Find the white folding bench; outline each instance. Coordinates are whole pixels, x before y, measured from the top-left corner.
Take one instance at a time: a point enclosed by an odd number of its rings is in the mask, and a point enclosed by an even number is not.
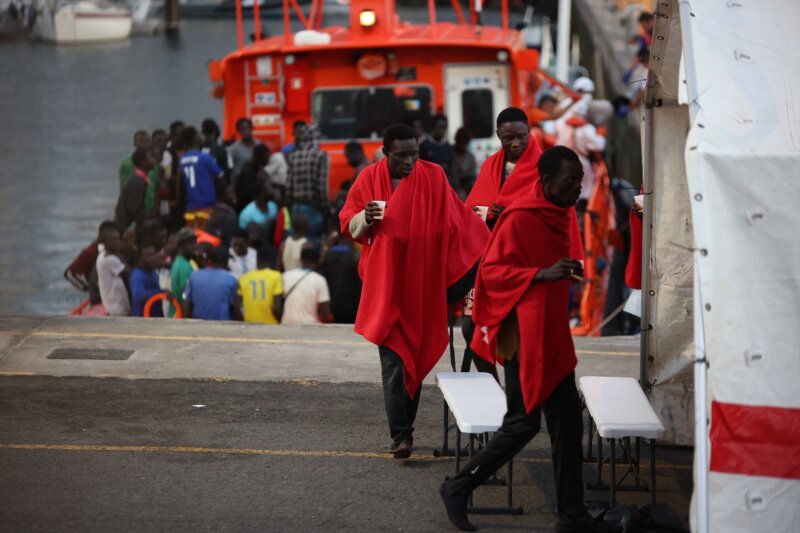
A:
[[[631,489],[622,486],[619,490],[648,490],[639,480],[639,451],[641,438],[650,439],[650,485],[651,499],[655,503],[655,440],[664,436],[665,428],[650,405],[637,380],[632,378],[584,376],[579,381],[585,404],[590,414],[589,435],[589,459],[591,452],[591,444],[593,432],[592,421],[596,427],[598,435],[597,483],[586,485],[590,489],[604,489],[609,486],[602,484],[602,468],[603,464],[602,441],[605,437],[611,440],[610,475],[610,505],[615,507],[617,486],[616,473],[616,439],[625,439],[629,460],[628,473],[633,473],[638,483]],[[630,451],[630,438],[636,438],[636,450],[635,455]]]
[[[469,434],[469,459],[474,455],[474,435],[496,431],[501,426],[507,409],[505,393],[491,374],[478,372],[441,372],[436,374],[436,380],[446,403],[456,420],[455,472],[459,473],[461,465],[461,433]],[[512,483],[513,479],[513,458],[508,464],[508,474],[506,482],[508,507],[484,508],[468,507],[469,513],[490,514],[522,514],[522,507],[513,507]],[[447,415],[445,411],[445,435],[447,431]]]

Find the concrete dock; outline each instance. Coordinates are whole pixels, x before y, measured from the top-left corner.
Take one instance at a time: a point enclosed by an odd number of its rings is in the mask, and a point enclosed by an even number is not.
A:
[[[425,382],[415,433],[415,453],[409,461],[395,461],[385,452],[389,443],[376,348],[352,332],[352,326],[292,327],[132,318],[1,317],[0,330],[0,530],[125,531],[451,531],[437,493],[438,485],[453,472],[453,458],[436,458],[432,452],[442,445],[442,398],[434,383],[435,372],[451,370],[447,353]],[[475,515],[471,520],[483,531],[552,531],[555,520],[553,480],[548,438],[544,429],[514,462],[514,501],[525,509],[523,516]],[[578,375],[638,376],[638,338],[617,338],[575,339],[579,358]],[[686,519],[691,491],[691,450],[658,448],[658,497]],[[477,505],[502,505],[506,489],[488,485],[475,491]],[[621,492],[619,503],[648,504],[648,493]],[[594,479],[596,466],[585,464],[584,480]],[[608,494],[587,492],[587,500],[605,500]],[[458,362],[464,343],[457,332]]]

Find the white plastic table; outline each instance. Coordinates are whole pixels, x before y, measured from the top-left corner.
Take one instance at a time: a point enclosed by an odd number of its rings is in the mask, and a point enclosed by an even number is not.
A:
[[[469,434],[469,457],[472,457],[474,450],[474,435],[496,431],[502,424],[507,408],[505,393],[491,374],[478,372],[442,372],[436,374],[436,380],[446,402],[456,421],[455,472],[460,472],[461,446],[461,433]],[[513,479],[513,460],[508,462],[508,477],[506,482],[508,501],[508,507],[490,508],[471,507],[467,510],[471,513],[496,514],[522,514],[522,507],[513,507],[512,483]],[[447,416],[445,412],[445,434],[447,431]]]
[[[602,488],[602,438],[611,438],[611,464],[610,503],[613,508],[616,502],[616,439],[636,437],[636,452],[635,463],[630,464],[638,481],[639,475],[639,448],[640,438],[650,439],[650,490],[653,502],[655,502],[655,440],[664,436],[665,428],[650,405],[637,380],[632,378],[584,376],[579,381],[584,400],[590,415],[589,438],[589,447],[591,451],[592,421],[597,428],[598,436],[598,473],[597,482],[593,487]]]

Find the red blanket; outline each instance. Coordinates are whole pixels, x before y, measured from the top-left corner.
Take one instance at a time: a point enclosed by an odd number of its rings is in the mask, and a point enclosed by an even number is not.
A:
[[[625,273],[625,282],[629,288],[641,290],[642,276],[642,249],[643,227],[642,218],[634,213],[632,209],[629,215],[630,225],[630,251]]]
[[[539,177],[537,164],[542,151],[536,142],[531,138],[527,148],[520,157],[514,169],[501,187],[505,162],[504,149],[500,150],[488,158],[482,165],[476,182],[465,203],[470,207],[481,205],[490,207],[495,203],[507,208],[514,200],[531,193],[533,184]],[[488,218],[494,218],[490,210]]]
[[[386,159],[364,168],[350,190],[340,216],[342,234],[352,237],[347,226],[352,218],[371,200],[386,200],[385,219],[374,222],[369,232],[358,240],[364,245],[358,270],[364,283],[354,330],[376,345],[384,345],[396,352],[404,362],[406,387],[412,398],[425,377],[440,359],[448,343],[446,289],[467,273],[480,257],[488,240],[489,231],[479,217],[462,203],[449,185],[441,166],[419,160],[410,175],[402,180],[393,192]]]
[[[525,406],[528,412],[541,405],[550,395],[558,383],[574,370],[577,362],[569,325],[569,281],[532,283],[539,269],[550,267],[560,259],[570,256],[571,240],[569,231],[573,208],[561,208],[544,199],[531,196],[517,201],[501,215],[495,227],[477,276],[473,319],[476,325],[476,331],[471,346],[476,353],[491,362],[496,360],[496,337],[502,323],[512,310],[516,310],[520,332],[520,376]]]
[[[494,202],[507,208],[516,200],[532,194],[543,199],[541,191],[541,182],[537,166],[542,150],[532,137],[527,147],[518,161],[514,169],[501,187],[503,168],[505,163],[504,150],[500,150],[488,158],[483,164],[476,182],[465,203],[470,207],[481,205],[491,207]],[[572,244],[570,256],[576,259],[584,259],[583,247],[576,213],[574,208],[570,208],[571,219],[570,224],[570,234]],[[494,216],[490,211],[486,218],[490,220]]]

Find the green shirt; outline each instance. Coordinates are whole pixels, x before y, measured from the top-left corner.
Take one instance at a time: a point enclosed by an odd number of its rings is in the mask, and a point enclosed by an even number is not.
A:
[[[178,255],[174,260],[171,267],[171,291],[179,301],[183,305],[183,292],[187,282],[194,269],[189,261],[182,256]],[[171,308],[168,314],[171,318],[175,313],[175,309]]]
[[[118,171],[119,185],[120,191],[121,193],[125,181],[127,177],[134,173],[135,167],[132,161],[132,156],[129,156],[120,163]]]
[[[150,182],[146,189],[144,202],[145,206],[145,211],[148,216],[156,213],[158,188],[161,175],[160,168],[156,167],[151,170],[148,174]],[[129,176],[133,174],[135,170],[135,166],[132,161],[132,155],[121,161],[118,172],[120,192],[122,191],[125,181]]]
[[[145,210],[148,215],[158,215],[157,209],[158,205],[158,192],[160,176],[161,176],[160,168],[156,167],[147,174],[150,181],[145,192]]]

